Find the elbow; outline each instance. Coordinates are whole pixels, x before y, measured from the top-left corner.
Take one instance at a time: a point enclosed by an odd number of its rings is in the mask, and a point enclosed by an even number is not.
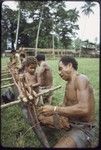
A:
[[[88,116],[89,112],[90,111],[86,108],[85,108],[83,113],[84,113],[85,116]]]
[[[80,112],[79,110],[80,114],[82,114],[83,116],[87,116],[89,114],[89,110],[88,107],[84,106],[79,106],[79,108]]]

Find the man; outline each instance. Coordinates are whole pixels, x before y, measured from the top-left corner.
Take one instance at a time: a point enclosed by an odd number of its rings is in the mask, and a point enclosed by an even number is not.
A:
[[[23,47],[22,45],[19,49],[19,53],[21,62],[24,63],[22,62],[26,60],[25,59],[27,56],[27,54],[24,48]]]
[[[12,49],[10,58],[10,62],[8,66],[8,67],[12,67],[14,69],[20,69],[21,67],[21,62],[19,54],[15,51],[17,50],[13,50]]]
[[[38,62],[39,67],[38,72],[38,81],[40,85],[40,92],[50,88],[52,87],[53,83],[52,71],[48,64],[46,63],[45,59],[45,55],[40,53],[40,54],[37,55],[36,58]],[[52,92],[49,93],[45,95],[44,95],[43,99],[44,103],[46,103],[51,104],[52,100]]]
[[[66,148],[80,148],[91,147],[91,143],[94,142],[96,135],[95,137],[96,132],[95,117],[94,112],[95,114],[94,105],[94,98],[93,89],[87,77],[85,75],[77,73],[78,65],[78,64],[76,60],[72,57],[66,56],[64,56],[60,59],[59,64],[59,74],[63,80],[67,81],[66,87],[65,90],[65,94],[63,104],[60,106],[53,106],[49,105],[43,106],[39,109],[40,114],[41,114],[45,117],[54,115],[54,113],[56,113],[61,116],[63,116],[69,119],[70,124],[70,128],[62,138],[61,136],[61,138],[54,147]]]

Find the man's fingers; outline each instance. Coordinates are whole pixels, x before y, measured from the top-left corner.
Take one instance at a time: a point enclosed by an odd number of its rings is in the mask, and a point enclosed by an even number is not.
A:
[[[42,107],[38,108],[38,112],[41,113],[43,111],[43,107],[41,106]]]

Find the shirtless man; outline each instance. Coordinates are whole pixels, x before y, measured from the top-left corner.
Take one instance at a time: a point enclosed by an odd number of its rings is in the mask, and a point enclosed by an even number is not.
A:
[[[93,89],[86,75],[80,74],[77,72],[78,66],[78,64],[76,60],[72,57],[66,56],[64,56],[60,59],[59,64],[59,74],[63,80],[68,81],[66,85],[65,92],[64,100],[62,105],[60,106],[55,106],[49,105],[43,106],[39,109],[40,113],[41,115],[42,113],[45,117],[50,116],[51,116],[55,113],[56,113],[61,116],[67,117],[69,120],[70,124],[70,128],[63,137],[62,136],[54,147],[67,148],[82,148],[91,147],[91,143],[93,143],[95,139],[96,135],[96,133],[95,114],[94,116],[95,111],[94,106],[95,108]]]
[[[39,67],[38,72],[38,81],[40,85],[40,91],[44,91],[43,90],[51,88],[53,84],[53,80],[51,68],[49,66],[46,62],[45,59],[45,55],[43,54],[38,54],[36,57],[36,58],[38,62]],[[52,98],[52,92],[49,93],[43,96],[43,100],[45,104],[46,103],[48,102],[48,104],[51,104]]]
[[[10,61],[8,65],[8,67],[12,68],[13,69],[18,69],[18,71],[21,67],[21,62],[19,54],[15,51],[17,50],[12,50],[11,52]]]
[[[27,56],[27,54],[24,48],[22,47],[20,47],[19,50],[20,59],[23,64],[23,61],[25,61],[25,59]]]

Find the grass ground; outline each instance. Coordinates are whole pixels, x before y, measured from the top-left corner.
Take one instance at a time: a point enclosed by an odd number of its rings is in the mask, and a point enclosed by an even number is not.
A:
[[[7,147],[40,147],[40,143],[33,132],[31,131],[33,130],[29,130],[25,136],[23,136],[24,134],[30,127],[24,119],[22,114],[21,109],[19,105],[16,105],[5,109],[1,111],[1,142],[2,146]],[[78,72],[80,72],[88,76],[88,77],[94,88],[95,94],[95,104],[96,114],[97,122],[99,119],[99,59],[97,58],[77,58],[77,60],[79,64]],[[54,60],[48,60],[48,62],[51,67],[53,72],[54,82],[54,86],[62,85],[62,88],[54,92],[53,105],[58,104],[61,102],[62,102],[63,98],[65,85],[65,81],[64,81],[59,77],[58,72],[58,59]],[[1,62],[2,66],[5,66],[7,64],[8,60],[8,58],[1,58]]]

